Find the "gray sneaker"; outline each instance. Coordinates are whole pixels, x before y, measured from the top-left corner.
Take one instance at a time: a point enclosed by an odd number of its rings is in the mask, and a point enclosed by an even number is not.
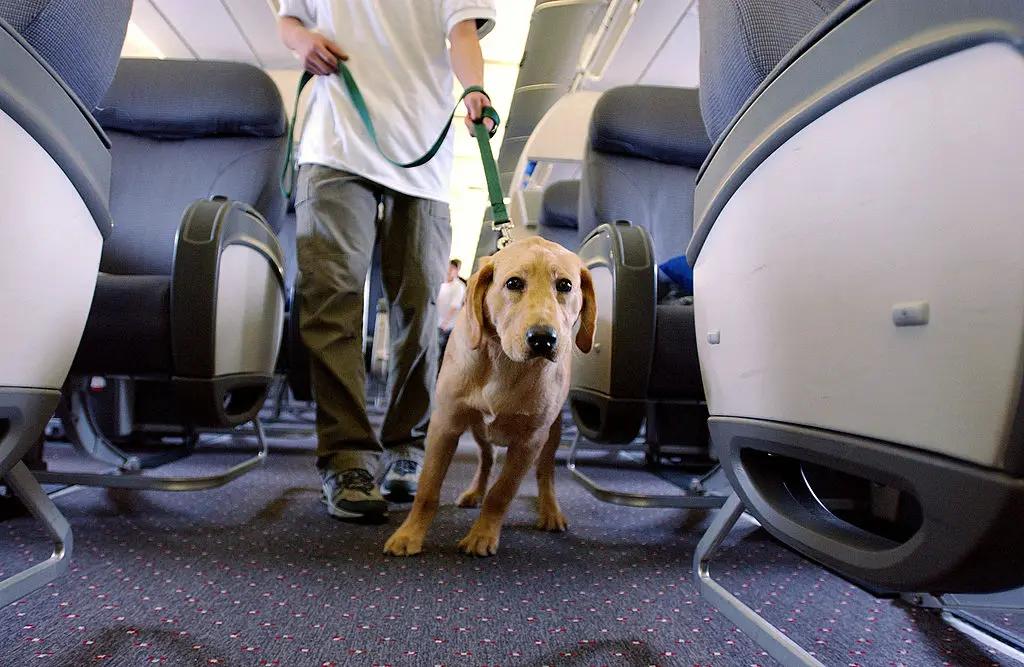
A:
[[[385,522],[388,516],[387,503],[382,496],[371,473],[363,468],[350,468],[342,471],[325,471],[323,478],[323,501],[327,507],[328,513],[335,518],[352,521],[375,522]]]
[[[391,502],[407,502],[413,500],[418,488],[418,482],[422,467],[423,451],[417,448],[403,447],[392,453],[381,486],[381,491]]]

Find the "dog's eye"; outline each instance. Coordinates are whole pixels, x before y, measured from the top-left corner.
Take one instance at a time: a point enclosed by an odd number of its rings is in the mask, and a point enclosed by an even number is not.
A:
[[[512,291],[521,291],[525,288],[525,284],[524,280],[518,277],[510,277],[505,283],[506,288]]]
[[[572,291],[572,283],[570,280],[563,278],[557,280],[555,285],[558,292],[566,293]]]

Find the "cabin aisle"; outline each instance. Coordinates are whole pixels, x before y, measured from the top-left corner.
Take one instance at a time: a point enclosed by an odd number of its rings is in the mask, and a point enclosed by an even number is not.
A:
[[[139,493],[85,489],[57,500],[76,532],[73,572],[0,613],[0,665],[196,665],[765,665],[773,662],[696,594],[690,582],[690,557],[708,518],[700,513],[622,508],[599,503],[572,482],[564,468],[559,468],[559,493],[572,528],[566,535],[550,535],[533,530],[533,481],[515,503],[497,557],[481,561],[456,554],[455,545],[475,515],[451,504],[472,475],[475,453],[468,442],[461,447],[444,490],[443,503],[425,555],[405,560],[381,556],[383,542],[405,512],[394,512],[389,526],[353,526],[332,520],[322,511],[309,440],[276,440],[266,467],[221,489],[197,494]],[[928,613],[877,600],[790,553],[749,523],[717,569],[741,597],[763,601],[765,616],[788,627],[799,642],[818,651],[828,665],[1006,665]],[[7,572],[45,554],[41,530],[28,531],[29,518],[0,521],[0,563]],[[167,471],[185,472],[239,458],[241,448],[224,441]],[[666,484],[647,475],[649,485]]]

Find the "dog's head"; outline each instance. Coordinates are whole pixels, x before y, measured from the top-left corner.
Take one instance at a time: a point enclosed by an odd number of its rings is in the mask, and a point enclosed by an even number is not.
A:
[[[473,349],[478,348],[485,337],[496,334],[505,354],[514,361],[544,358],[553,361],[570,352],[574,324],[580,323],[574,339],[578,348],[584,353],[589,352],[593,342],[596,314],[593,286],[590,275],[577,256],[558,244],[535,236],[512,243],[483,261],[478,271],[470,278],[467,299],[469,309],[470,339]]]

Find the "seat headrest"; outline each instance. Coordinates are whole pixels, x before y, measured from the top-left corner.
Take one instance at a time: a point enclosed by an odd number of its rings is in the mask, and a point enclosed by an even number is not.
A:
[[[711,148],[700,111],[698,90],[691,89],[651,86],[628,86],[608,90],[601,97],[595,106],[590,125],[590,148],[597,152],[642,158],[664,163],[695,168],[700,167]]]
[[[699,12],[700,42],[700,74],[703,115],[709,135],[717,141],[752,94],[794,46],[839,7],[846,0],[733,0],[729,2],[711,2]]]
[[[5,0],[0,0],[0,18],[10,24],[78,97],[87,110],[92,110],[109,86],[125,37],[132,8],[130,0]]]
[[[271,78],[259,68],[243,63],[212,61],[138,59],[122,59],[112,83],[95,114],[103,128],[157,138],[178,139],[223,136],[280,137],[286,130],[286,114],[280,93]]]
[[[547,187],[544,192],[542,202],[541,214],[539,223],[543,226],[573,229],[578,229],[579,196],[580,184],[579,180],[566,180],[554,183]]]

